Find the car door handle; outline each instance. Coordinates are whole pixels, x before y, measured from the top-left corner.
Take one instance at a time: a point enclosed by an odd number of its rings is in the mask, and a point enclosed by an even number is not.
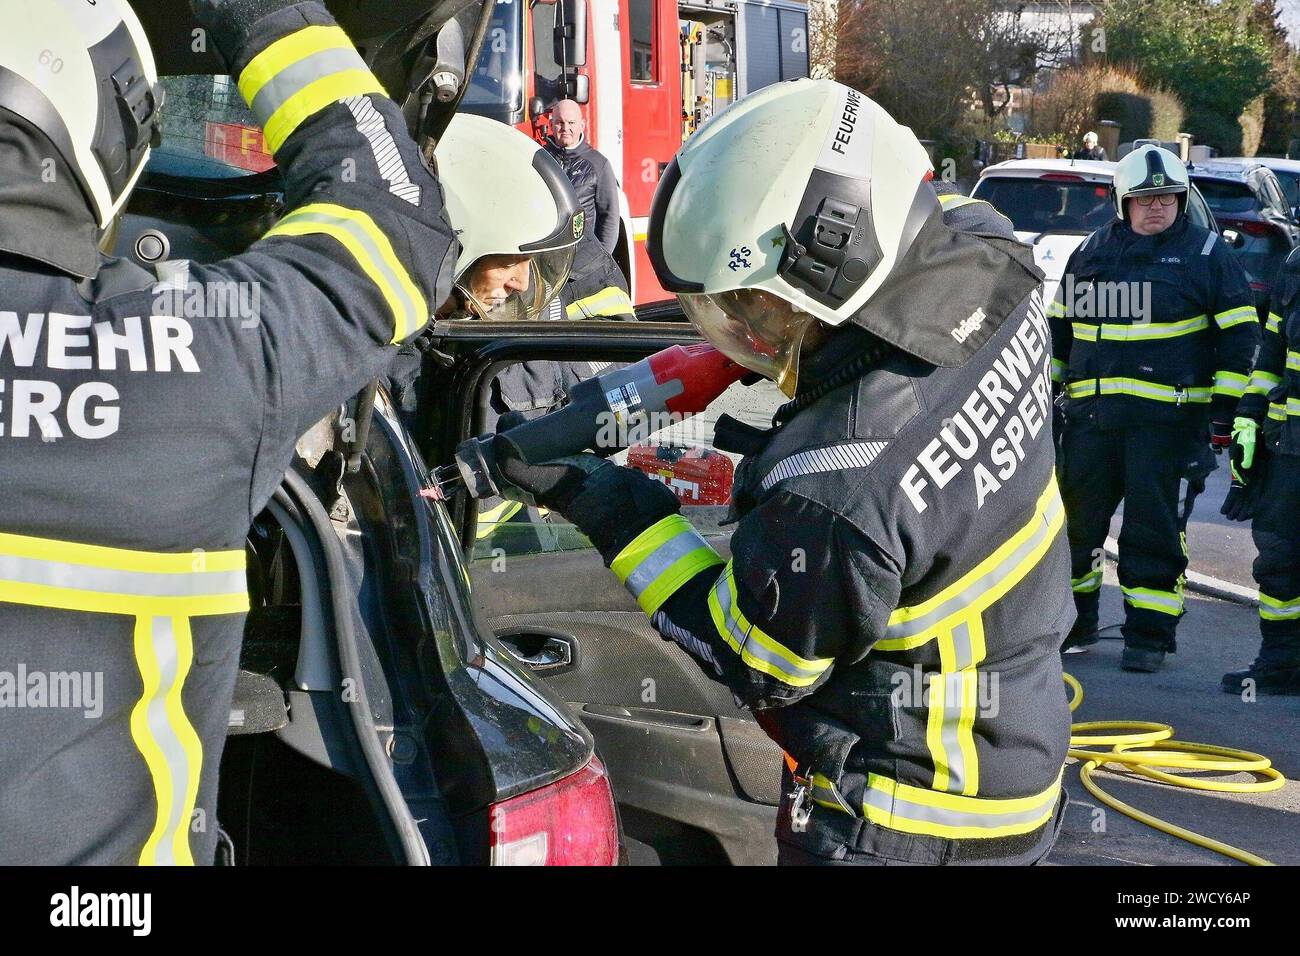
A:
[[[577,660],[577,644],[574,638],[563,633],[531,630],[510,630],[497,634],[498,638],[516,659],[538,672],[551,672],[571,668]]]

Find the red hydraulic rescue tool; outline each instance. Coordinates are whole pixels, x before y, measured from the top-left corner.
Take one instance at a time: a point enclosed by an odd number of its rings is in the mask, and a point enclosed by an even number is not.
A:
[[[673,346],[631,365],[583,381],[570,390],[568,405],[505,431],[529,462],[539,463],[577,454],[589,449],[610,455],[621,448],[599,438],[634,434],[655,414],[670,413],[685,418],[703,411],[732,384],[754,374],[709,345]],[[475,499],[501,495],[493,477],[492,435],[467,440],[457,448],[454,464],[436,468],[433,478],[445,497],[464,487]]]

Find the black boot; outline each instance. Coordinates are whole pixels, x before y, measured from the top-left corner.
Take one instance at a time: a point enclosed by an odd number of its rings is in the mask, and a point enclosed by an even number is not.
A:
[[[1227,673],[1222,678],[1221,687],[1224,692],[1238,694],[1244,692],[1248,681],[1254,681],[1254,688],[1258,693],[1295,696],[1300,696],[1300,658],[1290,659],[1267,659],[1262,655],[1248,668]]]
[[[1146,646],[1126,646],[1122,654],[1121,667],[1124,671],[1151,673],[1159,671],[1163,664],[1166,654],[1165,650]]]
[[[1098,622],[1096,618],[1079,617],[1064,640],[1061,650],[1062,654],[1086,652],[1087,647],[1098,643]]]

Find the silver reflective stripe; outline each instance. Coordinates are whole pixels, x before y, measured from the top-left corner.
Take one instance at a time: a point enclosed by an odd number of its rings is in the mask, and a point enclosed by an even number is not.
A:
[[[714,591],[718,604],[726,623],[736,650],[743,658],[748,656],[769,664],[784,674],[800,680],[813,680],[825,671],[821,669],[802,667],[772,652],[757,640],[750,641],[748,634],[742,631],[732,604],[728,579],[728,573],[724,572],[715,586]]]
[[[660,575],[679,559],[703,547],[709,547],[702,536],[693,528],[689,528],[669,539],[644,558],[641,562],[629,575],[625,583],[635,598],[639,599],[642,593],[658,579]]]
[[[1214,246],[1216,235],[1213,233],[1209,233],[1201,251],[1201,255],[1204,256],[1209,255]]]
[[[1139,589],[1121,588],[1125,601],[1131,604],[1145,604],[1167,609],[1171,613],[1180,614],[1184,608],[1183,601],[1175,595],[1155,593],[1148,589]]]
[[[595,376],[600,374],[610,367],[612,363],[608,362],[599,362],[593,361],[587,363],[590,367],[590,375]]]
[[[383,276],[388,291],[402,302],[405,314],[418,322],[427,320],[427,316],[422,317],[423,309],[411,299],[404,283],[392,270],[379,248],[369,234],[356,223],[348,219],[319,212],[297,212],[286,216],[279,225],[283,226],[293,222],[307,222],[335,226],[348,233],[370,256],[369,264]],[[276,235],[273,229],[271,235]]]
[[[64,563],[0,554],[0,580],[26,584],[134,597],[185,597],[216,596],[245,593],[247,588],[246,572],[242,570],[166,574],[109,569],[88,565]]]
[[[835,445],[794,454],[778,462],[762,481],[761,490],[766,491],[782,480],[802,475],[868,467],[887,448],[888,442],[859,442]]]
[[[988,813],[976,813],[932,806],[910,801],[901,796],[870,786],[864,793],[864,804],[893,817],[944,826],[992,829],[1020,824],[1031,824],[1043,816],[1059,797],[1056,788],[1045,795],[1041,804],[1024,810]]]
[[[167,774],[171,783],[170,801],[166,807],[159,804],[158,819],[166,821],[155,847],[152,863],[159,865],[177,865],[172,842],[179,829],[189,830],[185,812],[189,778],[189,766],[186,751],[167,714],[166,703],[170,694],[180,697],[183,680],[179,672],[179,655],[172,619],[165,617],[153,617],[149,623],[151,644],[159,674],[159,685],[146,705],[146,724],[165,761]],[[155,800],[162,801],[162,795],[155,789]]]
[[[264,127],[282,106],[313,83],[334,74],[352,70],[369,71],[365,63],[355,48],[331,48],[316,52],[281,70],[260,89],[249,108]]]
[[[975,665],[969,625],[966,621],[953,628],[952,637],[955,671],[936,675],[931,678],[944,680],[943,713],[940,735],[949,773],[947,791],[959,793],[964,789],[966,773],[965,761],[958,734],[959,724],[962,713],[964,681],[962,671]]]
[[[934,629],[943,620],[977,602],[983,595],[997,586],[1008,576],[1017,572],[1030,554],[1054,533],[1053,526],[1063,507],[1059,494],[1054,494],[1039,520],[1038,527],[999,564],[966,589],[941,604],[934,610],[922,616],[888,625],[885,634],[885,639],[897,639],[923,634]]]
[[[1100,589],[1103,579],[1103,572],[1100,570],[1094,570],[1083,576],[1071,579],[1071,587],[1074,592],[1079,593],[1086,593]]]
[[[412,183],[399,149],[382,115],[374,106],[370,96],[352,96],[344,100],[357,122],[357,128],[368,140],[381,176],[389,185],[389,191],[410,204],[419,206],[423,192],[420,187]]]

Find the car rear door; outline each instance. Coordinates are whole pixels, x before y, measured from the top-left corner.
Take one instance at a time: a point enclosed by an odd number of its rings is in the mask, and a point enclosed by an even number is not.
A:
[[[487,624],[508,648],[570,703],[592,733],[612,779],[632,862],[768,864],[776,861],[773,834],[783,754],[723,685],[711,680],[678,645],[661,638],[584,537],[558,516],[524,512],[502,518],[502,502],[472,502],[462,493],[448,501],[469,559],[471,591]],[[483,398],[502,369],[519,362],[607,363],[633,361],[673,344],[699,341],[691,328],[681,322],[487,323],[441,323],[420,387],[420,431],[430,465],[448,463],[458,442],[477,433],[484,417]],[[735,458],[712,448],[712,422],[721,407],[754,424],[766,426],[783,397],[765,382],[751,388],[735,385],[707,414],[654,437],[615,459],[629,461],[678,490],[684,513],[724,557],[729,555],[730,525],[724,525]]]

